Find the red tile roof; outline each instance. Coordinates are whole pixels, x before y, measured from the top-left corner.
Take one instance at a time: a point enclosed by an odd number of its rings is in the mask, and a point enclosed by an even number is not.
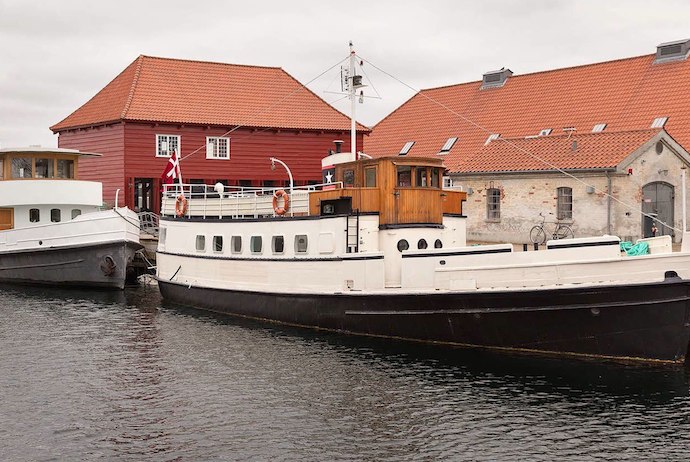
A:
[[[642,130],[578,134],[578,133],[522,138],[500,139],[491,142],[472,155],[461,161],[459,169],[463,173],[484,172],[532,171],[561,169],[566,170],[614,168],[628,156],[664,129],[655,128]]]
[[[350,130],[349,118],[328,104],[280,68],[228,64],[140,56],[91,99],[63,120],[50,128],[55,132],[70,128],[96,125],[123,120],[189,124],[294,129]],[[369,131],[366,127],[359,125],[358,129]]]
[[[648,129],[656,117],[669,117],[664,129],[681,145],[690,147],[690,100],[683,96],[690,78],[690,60],[685,60],[654,64],[655,54],[639,57],[510,77],[503,87],[480,90],[481,81],[431,89],[421,91],[377,124],[365,142],[365,152],[373,156],[396,155],[406,141],[416,141],[409,155],[434,157],[449,137],[458,137],[457,143],[444,158],[445,165],[453,172],[462,172],[464,161],[480,152],[490,133],[499,133],[503,137],[521,137],[538,134],[542,129],[552,128],[554,134],[563,133],[563,127],[576,127],[578,133],[590,132],[595,124],[606,123],[606,131]]]

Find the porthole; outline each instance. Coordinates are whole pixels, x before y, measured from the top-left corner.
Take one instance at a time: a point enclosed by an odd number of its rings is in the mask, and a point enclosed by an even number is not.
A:
[[[425,239],[420,239],[417,245],[418,249],[425,249],[429,246],[428,245]]]
[[[443,248],[443,245],[441,240],[440,239],[436,239],[434,243],[434,248],[441,249],[439,248]]]
[[[397,249],[401,252],[402,252],[409,249],[409,244],[407,240],[403,239],[402,239],[398,241],[397,245]]]

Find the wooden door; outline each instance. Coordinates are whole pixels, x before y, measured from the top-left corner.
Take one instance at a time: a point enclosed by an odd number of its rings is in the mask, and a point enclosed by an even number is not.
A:
[[[668,235],[674,236],[674,231],[672,227],[674,223],[674,189],[672,185],[662,182],[655,182],[647,184],[643,188],[643,195],[642,212],[649,216],[642,215],[642,229],[644,237],[650,237],[654,234],[652,231],[652,225],[656,225],[657,231],[655,236]]]
[[[13,208],[0,208],[0,230],[13,229]]]

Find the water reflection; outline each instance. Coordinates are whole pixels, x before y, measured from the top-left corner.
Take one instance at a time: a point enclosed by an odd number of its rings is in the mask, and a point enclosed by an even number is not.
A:
[[[0,371],[0,442],[5,460],[112,460],[436,460],[539,460],[599,458],[632,459],[685,459],[687,449],[680,435],[690,431],[688,374],[685,369],[664,369],[459,350],[321,333],[220,316],[161,303],[158,291],[147,287],[121,292],[92,292],[0,287],[4,303],[0,308]]]

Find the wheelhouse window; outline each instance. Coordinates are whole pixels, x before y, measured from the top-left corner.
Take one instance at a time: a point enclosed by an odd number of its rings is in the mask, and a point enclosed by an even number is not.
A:
[[[206,137],[206,144],[207,148],[206,153],[206,159],[230,159],[230,138],[226,137]]]
[[[75,177],[74,172],[74,161],[70,159],[57,159],[57,178],[69,179],[73,179]]]
[[[197,235],[196,237],[196,241],[195,246],[197,251],[205,251],[205,235]]]
[[[306,253],[308,249],[308,239],[307,235],[296,235],[295,238],[295,253]]]
[[[14,157],[12,160],[12,178],[32,178],[33,175],[32,170],[32,158],[28,157]]]
[[[252,253],[259,254],[262,252],[262,236],[252,236],[250,240],[250,249]]]
[[[440,178],[439,169],[435,168],[431,168],[431,187],[434,188],[439,188],[440,186]]]
[[[180,140],[180,135],[172,135],[156,134],[156,144],[157,148],[156,153],[156,157],[171,157],[173,150],[179,154]]]
[[[222,252],[223,250],[223,236],[213,236],[213,248],[214,252]]]
[[[487,220],[500,220],[500,204],[501,194],[499,188],[488,188],[487,191]]]
[[[61,220],[61,210],[56,208],[52,209],[51,210],[51,222],[60,222]]]
[[[365,187],[370,187],[375,188],[376,186],[376,167],[369,167],[364,169],[365,179]]]
[[[343,175],[343,182],[345,186],[350,186],[350,187],[354,186],[355,181],[355,177],[354,170],[344,170]]]
[[[573,212],[573,207],[572,188],[566,187],[558,187],[557,190],[557,218],[560,220],[572,220]]]
[[[284,251],[284,236],[273,236],[272,241],[272,250],[274,254],[282,254]]]
[[[231,239],[231,249],[232,253],[236,254],[240,254],[242,251],[242,237],[240,236],[232,236]]]
[[[40,220],[40,210],[35,208],[33,208],[29,210],[29,221],[33,223],[39,222]]]
[[[72,209],[71,212],[71,218],[74,219],[83,213],[82,212],[80,209]]]
[[[417,167],[416,169],[416,173],[415,178],[416,176],[415,186],[418,187],[428,187],[428,183],[427,169],[422,167]]]
[[[412,168],[409,166],[397,166],[397,187],[411,187],[412,183]]]
[[[35,178],[54,178],[54,164],[53,159],[43,158],[37,158],[35,161]]]

